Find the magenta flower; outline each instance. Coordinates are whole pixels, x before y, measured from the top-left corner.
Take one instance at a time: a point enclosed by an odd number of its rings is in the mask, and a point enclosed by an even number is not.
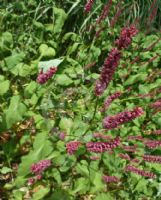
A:
[[[66,136],[67,135],[63,132],[62,131],[59,135],[59,137],[63,142],[64,140]]]
[[[116,92],[114,93],[108,97],[105,101],[103,107],[99,110],[102,112],[104,112],[110,105],[114,100],[120,97],[122,93],[120,92]]]
[[[131,146],[127,145],[126,147],[126,145],[122,145],[123,150],[125,150],[127,152],[133,152],[133,153],[137,151],[137,145],[133,145]]]
[[[129,155],[127,154],[120,153],[119,156],[120,158],[130,161],[131,159]]]
[[[161,165],[161,156],[147,155],[143,155],[143,160],[149,162],[156,163],[160,163]]]
[[[66,147],[67,153],[71,155],[75,153],[78,149],[81,144],[81,142],[79,141],[72,141],[68,143],[67,142]]]
[[[52,67],[48,70],[48,71],[44,73],[43,70],[40,71],[37,78],[37,82],[40,84],[44,84],[45,83],[50,79],[51,79],[54,74],[56,73],[57,69],[58,68]]]
[[[38,175],[39,175],[45,170],[51,166],[51,160],[42,160],[37,163],[31,165],[30,169],[33,174]]]
[[[152,134],[157,135],[161,135],[161,130],[156,130],[152,131]]]
[[[89,12],[90,12],[94,2],[94,0],[88,0],[85,6],[84,11],[88,13]]]
[[[88,142],[86,145],[87,150],[90,152],[101,153],[106,151],[110,151],[115,148],[119,146],[120,144],[120,138],[118,137],[116,137],[113,141],[109,142]]]
[[[137,140],[142,141],[143,139],[144,138],[140,135],[136,136],[128,136],[128,140]]]
[[[144,142],[145,146],[147,146],[147,147],[152,149],[155,148],[160,147],[161,145],[161,140],[151,140],[149,139]]]
[[[35,183],[35,179],[33,178],[29,178],[28,181],[28,185],[33,185]]]
[[[161,99],[158,100],[150,105],[152,109],[153,107],[155,109],[156,107],[156,109],[161,107]]]
[[[104,62],[104,64],[102,68],[101,74],[99,79],[96,83],[95,88],[95,94],[98,96],[102,95],[104,91],[107,87],[110,81],[112,80],[113,76],[114,73],[119,63],[121,55],[120,51],[115,48],[113,48],[110,52],[108,56]]]
[[[121,33],[119,37],[119,39],[117,39],[115,43],[119,49],[126,48],[130,45],[132,41],[132,37],[134,37],[137,33],[138,31],[134,25],[131,25],[133,26],[123,28],[121,31]]]
[[[102,177],[104,182],[106,183],[117,182],[115,183],[119,182],[119,178],[118,178],[115,176],[109,176],[105,175]]]
[[[113,116],[109,116],[105,118],[104,117],[103,124],[104,128],[109,129],[107,130],[113,129],[119,126],[120,125],[121,125],[134,119],[142,115],[144,114],[142,113],[144,113],[142,108],[140,107],[135,108],[134,110],[130,111],[124,111]]]
[[[37,180],[41,180],[42,179],[42,175],[40,174],[39,173],[36,177]]]
[[[127,167],[126,165],[125,171],[127,171],[132,172],[145,177],[154,178],[156,177],[154,173],[145,171],[137,168],[135,166],[129,165]]]

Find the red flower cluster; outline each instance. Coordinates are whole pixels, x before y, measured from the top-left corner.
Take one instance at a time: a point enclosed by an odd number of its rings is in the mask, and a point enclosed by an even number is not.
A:
[[[136,136],[128,136],[128,140],[137,140],[142,141],[143,139],[144,138],[140,135]]]
[[[42,179],[42,175],[40,174],[39,173],[36,177],[32,177],[28,179],[28,185],[32,185],[37,181]]]
[[[104,63],[101,73],[100,79],[96,82],[95,89],[95,94],[98,96],[102,95],[104,91],[107,87],[109,83],[112,79],[114,73],[119,63],[121,55],[120,51],[115,48],[113,48],[110,52],[107,58]]]
[[[104,182],[108,183],[115,182],[119,182],[119,178],[118,178],[115,176],[108,176],[104,175],[102,179],[103,179]]]
[[[102,112],[104,112],[114,100],[120,97],[122,93],[120,92],[115,92],[115,93],[108,97],[105,101],[103,107],[99,110]]]
[[[75,153],[78,149],[81,144],[81,142],[79,141],[72,141],[66,144],[66,149],[69,155],[70,154],[71,155]]]
[[[129,155],[127,154],[120,153],[119,156],[119,157],[123,159],[128,160],[130,161],[131,159]]]
[[[151,132],[153,133],[151,134],[157,135],[161,135],[161,130],[156,130]]]
[[[88,0],[85,6],[84,11],[88,13],[89,12],[91,11],[92,6],[94,2],[94,0]]]
[[[137,33],[138,31],[134,25],[131,25],[133,26],[123,28],[121,31],[121,33],[119,39],[117,39],[115,43],[119,49],[126,48],[130,45],[132,41],[132,37],[134,37]]]
[[[161,145],[161,140],[146,140],[144,143],[147,147],[152,149],[155,148],[160,147]]]
[[[39,175],[45,170],[51,166],[51,160],[42,160],[37,163],[31,165],[30,169],[33,174],[38,175]]]
[[[155,174],[151,172],[147,172],[143,170],[139,169],[134,166],[130,165],[129,165],[124,169],[127,171],[129,171],[137,174],[142,176],[151,178],[155,178]]]
[[[137,151],[137,145],[129,146],[130,145],[125,146],[127,145],[122,145],[123,150],[125,150],[127,152],[133,152],[133,153]]]
[[[107,151],[110,151],[115,148],[119,146],[120,144],[120,138],[118,137],[116,137],[113,141],[109,142],[88,142],[86,145],[87,150],[91,152],[100,153]]]
[[[160,107],[161,107],[161,99],[159,99],[159,100],[155,102],[150,105],[152,109],[153,108],[157,108],[156,109]]]
[[[108,130],[118,127],[118,126],[130,121],[140,116],[144,113],[142,108],[140,107],[135,108],[134,110],[130,111],[124,111],[113,116],[109,116],[104,119],[103,124],[104,128],[108,129]]]
[[[66,133],[63,132],[62,131],[59,135],[60,140],[64,141],[65,137],[66,137]]]
[[[48,70],[48,71],[44,73],[42,69],[38,75],[37,80],[37,81],[39,84],[43,84],[47,82],[48,80],[52,78],[52,76],[56,73],[57,69],[58,68],[52,67]]]
[[[143,155],[143,160],[148,162],[159,163],[161,164],[161,156],[147,155]]]

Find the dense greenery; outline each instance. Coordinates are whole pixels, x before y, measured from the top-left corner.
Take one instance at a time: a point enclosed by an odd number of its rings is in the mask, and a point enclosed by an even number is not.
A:
[[[151,104],[160,99],[161,84],[160,71],[161,60],[160,19],[161,0],[157,1],[158,10],[153,21],[149,25],[148,18],[150,14],[149,10],[153,0],[146,0],[147,4],[137,0],[127,1],[120,3],[122,11],[112,28],[110,23],[115,15],[119,1],[114,0],[107,17],[98,24],[95,23],[102,11],[104,4],[109,2],[104,0],[96,0],[89,14],[84,12],[85,0],[66,1],[46,0],[24,0],[22,1],[3,1],[0,10],[0,72],[0,144],[0,193],[2,199],[11,200],[31,199],[36,200],[40,199],[49,200],[125,200],[161,199],[161,164],[146,162],[142,159],[142,154],[161,156],[161,145],[155,148],[149,148],[145,145],[145,141],[150,140],[161,141],[160,136],[149,134],[156,130],[161,130],[161,105],[156,107]],[[97,97],[94,92],[96,82],[100,76],[101,68],[110,51],[115,45],[115,41],[119,36],[122,28],[130,23],[135,23],[139,31],[128,48],[122,51],[121,61],[108,87],[102,96]],[[97,138],[92,135],[97,132],[113,138],[119,136],[123,146],[137,146],[137,152],[127,152],[120,146],[112,151],[97,154],[87,151],[85,144],[91,141],[105,141]],[[105,130],[102,124],[104,117],[117,114],[125,110],[131,110],[138,106],[143,108],[145,114],[115,129]],[[125,171],[126,166],[132,162],[124,159],[118,155],[128,153],[131,159],[137,158],[140,162],[132,164],[140,169],[152,172],[157,176],[153,179],[141,176],[135,173]],[[34,176],[31,172],[31,166],[42,160],[51,160],[51,165],[33,185],[28,182]],[[56,74],[46,84],[40,84],[36,81],[41,69],[46,72],[53,66],[57,68]],[[104,112],[99,112],[108,96],[118,91],[122,93],[120,97],[111,103],[110,107]],[[72,141],[80,141],[81,145],[73,155],[67,154],[66,145]],[[102,179],[103,174],[118,177],[119,181],[115,183],[105,183]],[[128,136],[138,136],[142,136],[144,140],[128,140]],[[97,155],[96,160],[90,158]],[[149,46],[156,41],[156,45]],[[63,132],[65,138],[60,137]],[[129,15],[130,9],[134,10]]]

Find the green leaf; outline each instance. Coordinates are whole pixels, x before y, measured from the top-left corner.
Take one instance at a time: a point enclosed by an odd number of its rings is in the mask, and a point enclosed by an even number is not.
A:
[[[52,177],[54,177],[54,179],[58,182],[56,183],[60,184],[62,183],[61,176],[61,175],[58,169],[54,168],[53,170],[52,168]]]
[[[130,78],[127,79],[124,84],[126,86],[131,85],[137,82],[141,82],[144,81],[147,76],[147,74],[143,73],[140,74],[132,75],[131,74]]]
[[[51,68],[52,67],[58,67],[58,66],[62,61],[63,63],[63,59],[52,59],[54,60],[44,61],[39,62],[38,67],[39,67],[39,71],[43,70],[43,72],[45,72]]]
[[[100,191],[102,191],[105,187],[105,185],[102,180],[102,176],[103,176],[102,172],[98,172],[100,171],[93,173],[92,172],[92,176],[90,178],[92,182],[92,184],[95,186],[91,188],[91,192],[94,193]]]
[[[51,197],[44,199],[47,200],[73,200],[73,199],[68,193],[66,190],[59,189],[55,189],[57,190],[54,190],[53,195],[52,193]]]
[[[41,23],[37,21],[33,20],[33,25],[38,29],[44,30],[42,29],[44,29],[44,25]]]
[[[105,193],[101,193],[100,195],[99,193],[95,199],[96,200],[114,200],[114,198],[108,193],[109,194]]]
[[[73,83],[72,79],[70,79],[67,75],[63,74],[59,75],[57,73],[56,78],[56,83],[59,85],[63,86],[67,86]]]
[[[23,200],[23,192],[18,190],[14,190],[13,193],[14,199],[19,200]]]
[[[73,193],[77,193],[78,192],[82,194],[85,194],[89,189],[89,179],[83,178],[79,178],[77,179],[76,179],[74,187]]]
[[[67,15],[64,11],[64,10],[59,8],[53,7],[53,11],[54,25],[54,34],[57,34],[61,32],[63,26],[66,19],[67,19]]]
[[[6,174],[12,172],[12,169],[7,167],[4,167],[0,170],[2,174]]]
[[[71,129],[73,125],[73,122],[71,118],[61,118],[59,125],[59,126],[62,131],[67,131],[65,132],[70,133]]]
[[[5,119],[7,128],[9,128],[14,124],[17,122],[22,120],[23,119],[23,115],[24,115],[27,109],[25,105],[21,102],[20,96],[13,96],[11,99],[9,107],[5,112]]]
[[[34,194],[32,199],[35,200],[41,200],[49,193],[50,189],[51,188],[40,188],[42,189],[38,190],[38,192],[34,193]]]
[[[87,161],[83,160],[82,160],[80,164],[79,162],[76,166],[76,169],[77,173],[83,175],[81,176],[89,177],[89,174],[88,165]]]
[[[18,75],[22,77],[25,77],[29,75],[32,75],[35,70],[36,69],[34,65],[29,65],[22,63],[18,63],[14,68],[10,70],[14,75]]]
[[[45,44],[41,44],[39,48],[39,51],[42,57],[54,57],[56,53],[54,49],[50,47],[49,47]]]
[[[0,41],[2,44],[3,45],[9,47],[13,45],[13,38],[11,33],[9,32],[4,32],[1,37]]]
[[[148,185],[148,181],[144,179],[143,179],[139,180],[139,181],[136,186],[134,190],[134,191],[141,192],[145,194],[147,194],[148,190],[147,185]]]
[[[9,80],[5,80],[5,81],[0,82],[0,96],[3,96],[9,89],[10,85],[10,81]]]
[[[10,70],[12,70],[15,66],[16,68],[16,65],[23,61],[24,57],[25,59],[25,55],[22,51],[21,53],[13,53],[12,55],[5,58],[5,63],[9,71]]]
[[[35,92],[38,85],[35,81],[32,81],[28,84],[30,85],[27,85],[26,89],[25,87],[24,93],[25,97],[31,97],[34,93]]]

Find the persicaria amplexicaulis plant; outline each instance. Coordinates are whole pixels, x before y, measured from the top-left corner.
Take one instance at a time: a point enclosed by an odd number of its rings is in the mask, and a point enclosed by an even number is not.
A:
[[[159,27],[160,14],[159,0],[136,0],[131,1],[115,0],[77,0],[23,1],[3,1],[0,11],[1,26],[2,32],[0,36],[0,64],[1,68],[0,83],[1,111],[0,124],[0,152],[1,156],[0,171],[0,199],[17,200],[27,199],[84,200],[160,200],[161,191],[160,186],[161,175],[159,169],[161,162],[161,73],[160,69],[161,59],[161,32],[155,32]],[[154,24],[151,34],[145,26],[150,24]],[[143,10],[148,11],[149,17]],[[24,23],[20,23],[22,16]],[[141,22],[146,25],[141,27]],[[141,21],[144,16],[146,20]]]

